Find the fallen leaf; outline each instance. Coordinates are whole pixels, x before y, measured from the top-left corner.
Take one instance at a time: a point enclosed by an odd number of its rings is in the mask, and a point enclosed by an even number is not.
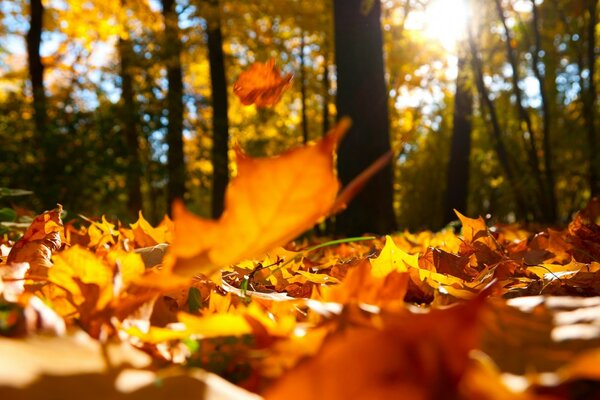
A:
[[[30,266],[29,274],[44,277],[47,269],[52,265],[51,259],[52,253],[61,247],[61,234],[63,230],[63,225],[60,216],[63,207],[59,204],[57,208],[46,212],[36,217],[21,239],[12,247],[7,259],[7,264],[28,262]]]
[[[132,230],[135,243],[137,247],[141,248],[154,246],[165,243],[170,243],[172,240],[172,222],[166,215],[164,220],[157,227],[153,227],[143,216],[140,210],[138,219],[135,223],[130,225]]]

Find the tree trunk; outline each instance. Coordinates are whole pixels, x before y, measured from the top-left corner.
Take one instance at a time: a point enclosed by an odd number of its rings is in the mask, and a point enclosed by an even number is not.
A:
[[[330,97],[329,92],[330,88],[329,71],[329,56],[328,47],[324,43],[323,47],[324,47],[323,53],[324,61],[322,88],[323,92],[322,96],[322,130],[323,136],[329,131],[330,127],[330,120],[329,107]]]
[[[595,83],[595,51],[596,45],[595,32],[597,21],[597,8],[598,0],[587,0],[587,11],[589,15],[589,21],[587,27],[588,44],[587,49],[587,63],[589,73],[587,79],[587,89],[584,95],[584,117],[586,124],[586,128],[589,151],[589,173],[591,196],[600,196],[600,182],[599,178],[600,170],[600,159],[597,154],[598,148],[596,133],[596,121],[595,117],[596,111],[597,95]]]
[[[337,71],[337,94],[336,103],[339,117],[348,116],[352,118],[353,124],[340,146],[338,154],[338,172],[343,185],[347,184],[379,157],[390,150],[388,111],[388,96],[384,76],[381,23],[380,24],[381,5],[379,1],[367,2],[360,0],[334,0],[335,48]],[[392,166],[388,165],[370,180],[364,188],[340,215],[336,219],[336,233],[343,235],[352,235],[370,232],[383,234],[394,230],[396,226],[393,205],[393,185]]]
[[[212,6],[217,8],[212,21],[208,21],[208,52],[210,68],[213,110],[213,136],[212,159],[213,166],[212,213],[213,218],[217,218],[223,213],[225,193],[229,178],[228,167],[228,151],[229,147],[227,86],[225,70],[220,17],[218,1],[212,1]]]
[[[308,143],[309,138],[308,131],[306,109],[306,88],[305,65],[305,56],[304,52],[305,46],[305,36],[304,29],[300,28],[301,41],[300,44],[300,75],[301,97],[301,112],[302,134],[303,144]]]
[[[169,208],[174,200],[183,198],[185,191],[185,165],[183,147],[183,82],[181,62],[180,58],[182,45],[179,37],[178,16],[175,9],[175,0],[162,0],[164,23],[164,54],[167,71],[168,91],[167,97],[168,125],[167,131],[168,157],[167,165],[168,175],[167,199]]]
[[[468,194],[469,172],[469,159],[471,147],[471,134],[472,126],[471,122],[473,107],[473,100],[471,91],[468,84],[469,80],[467,70],[465,67],[467,55],[463,50],[458,59],[458,74],[456,80],[456,91],[454,101],[453,124],[450,155],[447,174],[444,210],[444,225],[457,218],[454,209],[466,214]]]
[[[39,154],[40,158],[41,174],[43,185],[36,190],[42,202],[42,206],[47,209],[53,208],[58,200],[54,174],[56,173],[53,160],[56,156],[56,147],[47,124],[47,103],[44,84],[44,66],[41,59],[40,50],[42,36],[44,8],[42,0],[30,0],[30,25],[26,37],[28,60],[28,71],[31,84],[33,100],[33,114],[34,130],[40,149]]]
[[[126,177],[128,194],[128,200],[127,204],[129,212],[134,218],[142,208],[141,180],[142,176],[142,167],[139,155],[140,152],[139,143],[137,121],[137,115],[134,97],[133,83],[131,72],[133,49],[130,41],[120,37],[118,45],[118,50],[120,58],[121,100],[120,109],[122,130],[127,144],[128,152],[128,161]]]
[[[538,9],[535,0],[532,0],[533,17],[532,22],[535,45],[533,53],[533,71],[535,76],[539,83],[540,97],[542,109],[542,144],[544,155],[544,167],[546,179],[546,195],[548,202],[548,218],[550,222],[555,222],[557,217],[557,205],[555,191],[555,183],[554,172],[552,169],[552,159],[550,129],[551,125],[550,120],[550,111],[547,93],[545,83],[544,71],[546,70],[541,61],[539,55],[542,50],[542,45],[541,36],[539,28],[539,20]]]

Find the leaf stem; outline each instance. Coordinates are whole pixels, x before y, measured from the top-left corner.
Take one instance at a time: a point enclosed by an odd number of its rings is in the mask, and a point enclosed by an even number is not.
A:
[[[298,254],[284,262],[278,262],[266,267],[261,267],[260,270],[272,266],[277,265],[277,267],[271,270],[266,277],[270,277],[275,272],[281,269],[295,260],[304,257],[305,254],[322,248],[335,245],[376,239],[376,236],[368,236],[364,237],[355,237],[332,240],[309,247],[299,252]],[[247,292],[250,281],[254,278],[254,273],[258,271],[256,269],[249,274],[245,275],[240,285],[240,293],[242,298],[247,298]]]

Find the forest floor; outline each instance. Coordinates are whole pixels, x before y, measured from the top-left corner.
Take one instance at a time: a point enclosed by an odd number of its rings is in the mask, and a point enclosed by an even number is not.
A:
[[[330,241],[295,242],[268,252],[262,258],[243,261],[210,276],[198,275],[190,280],[162,274],[163,255],[172,237],[172,223],[168,218],[155,228],[142,218],[127,228],[102,219],[61,227],[59,209],[37,216],[20,241],[13,242],[6,233],[2,245],[3,262],[0,266],[0,334],[0,393],[7,398],[33,398],[45,392],[67,399],[86,392],[86,398],[160,398],[166,395],[192,398],[256,398],[252,391],[268,398],[382,398],[398,394],[414,398],[521,399],[584,399],[600,397],[600,202],[594,200],[562,230],[546,229],[528,230],[516,225],[487,226],[482,218],[473,219],[458,214],[463,227],[458,235],[450,229],[439,232],[399,233],[383,237],[368,236]]]

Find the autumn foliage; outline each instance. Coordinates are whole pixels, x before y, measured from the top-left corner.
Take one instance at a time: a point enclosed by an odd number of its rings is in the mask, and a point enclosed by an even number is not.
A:
[[[84,389],[81,382],[101,388],[99,393],[116,398],[142,396],[153,398],[169,393],[182,393],[183,388],[226,398],[254,398],[253,391],[268,398],[383,398],[542,399],[569,398],[582,381],[593,382],[585,388],[586,396],[597,396],[600,377],[596,309],[599,305],[600,201],[594,200],[563,229],[527,229],[514,225],[488,226],[482,218],[470,218],[456,212],[462,226],[459,236],[449,229],[440,232],[398,233],[382,237],[358,237],[326,242],[289,241],[339,208],[339,187],[333,166],[335,147],[350,123],[342,121],[327,137],[306,147],[299,147],[274,158],[256,159],[237,152],[238,174],[228,188],[225,213],[219,220],[203,220],[176,203],[173,222],[167,217],[155,228],[140,213],[138,221],[128,226],[104,219],[73,221],[63,226],[60,207],[37,216],[18,242],[3,239],[3,259],[0,269],[0,329],[1,335],[0,394],[32,396],[45,390],[73,397]],[[43,357],[61,358],[65,351],[70,357],[63,362],[47,364]],[[17,371],[10,366],[27,356],[27,368]],[[248,390],[226,383],[210,373],[216,374]]]

